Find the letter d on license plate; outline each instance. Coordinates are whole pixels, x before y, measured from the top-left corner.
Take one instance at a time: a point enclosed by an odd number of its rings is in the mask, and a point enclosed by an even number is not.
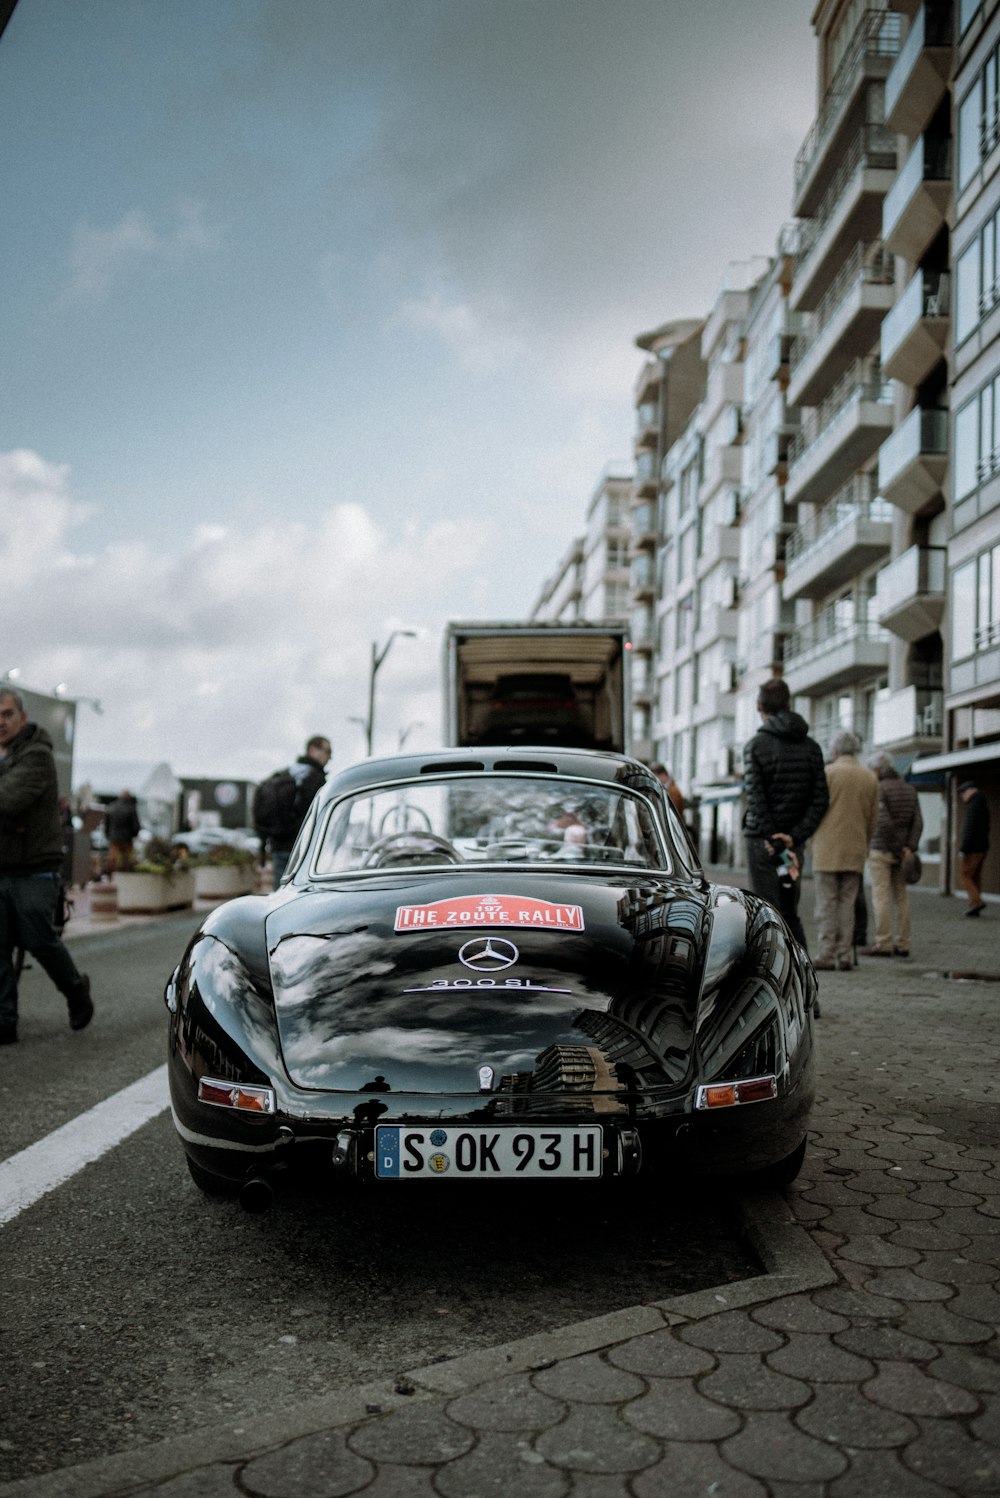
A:
[[[600,1178],[602,1171],[602,1132],[599,1125],[562,1129],[525,1128],[521,1129],[460,1128],[431,1126],[419,1127],[377,1126],[375,1155],[376,1175],[379,1179],[473,1178],[478,1179],[541,1178]]]

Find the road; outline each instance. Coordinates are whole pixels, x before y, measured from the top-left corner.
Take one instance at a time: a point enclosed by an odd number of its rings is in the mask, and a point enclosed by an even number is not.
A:
[[[736,1235],[726,1194],[536,1192],[526,1210],[523,1187],[487,1185],[455,1192],[333,1194],[294,1188],[264,1217],[247,1215],[234,1202],[204,1198],[188,1177],[164,1097],[164,1111],[0,1227],[0,1409],[0,1483],[63,1467],[223,1420],[245,1422],[339,1386],[391,1377],[402,1370],[635,1304],[744,1277],[758,1269]],[[0,1052],[0,1158],[9,1159],[160,1067],[166,1057],[162,986],[198,919],[188,913],[73,942],[78,962],[92,977],[98,1015],[86,1032],[70,1032],[61,1000],[38,970],[22,978],[20,1044]]]

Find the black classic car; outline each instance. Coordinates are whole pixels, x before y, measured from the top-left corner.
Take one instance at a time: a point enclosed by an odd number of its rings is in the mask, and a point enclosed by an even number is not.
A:
[[[340,772],[313,803],[278,892],[236,899],[211,912],[166,986],[172,1112],[192,1177],[204,1191],[237,1194],[248,1209],[263,1209],[282,1173],[293,1167],[390,1191],[408,1182],[559,1179],[592,1182],[655,1172],[737,1174],[781,1186],[801,1167],[814,1088],[813,1016],[817,984],[808,959],[773,908],[747,892],[707,881],[673,806],[654,775],[631,758],[588,750],[496,747],[370,760]]]

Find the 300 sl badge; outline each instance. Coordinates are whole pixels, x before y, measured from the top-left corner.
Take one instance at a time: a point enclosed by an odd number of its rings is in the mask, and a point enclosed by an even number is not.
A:
[[[562,931],[583,931],[585,927],[582,906],[564,904],[523,896],[474,895],[422,904],[397,907],[394,930],[398,932],[425,928],[470,927],[531,927]]]

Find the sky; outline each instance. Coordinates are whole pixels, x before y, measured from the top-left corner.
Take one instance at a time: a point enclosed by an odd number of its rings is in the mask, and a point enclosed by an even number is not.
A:
[[[378,673],[374,749],[431,748],[442,741],[441,646],[447,619],[524,619],[576,534],[605,465],[630,459],[638,335],[672,318],[706,314],[731,262],[770,254],[791,210],[793,160],[816,111],[811,0],[151,0],[20,0],[0,41],[0,674],[15,668],[23,685],[78,698],[76,758],[168,761],[177,774],[259,778],[298,753],[313,732],[332,737],[335,768],[362,758],[371,650],[400,629]]]

